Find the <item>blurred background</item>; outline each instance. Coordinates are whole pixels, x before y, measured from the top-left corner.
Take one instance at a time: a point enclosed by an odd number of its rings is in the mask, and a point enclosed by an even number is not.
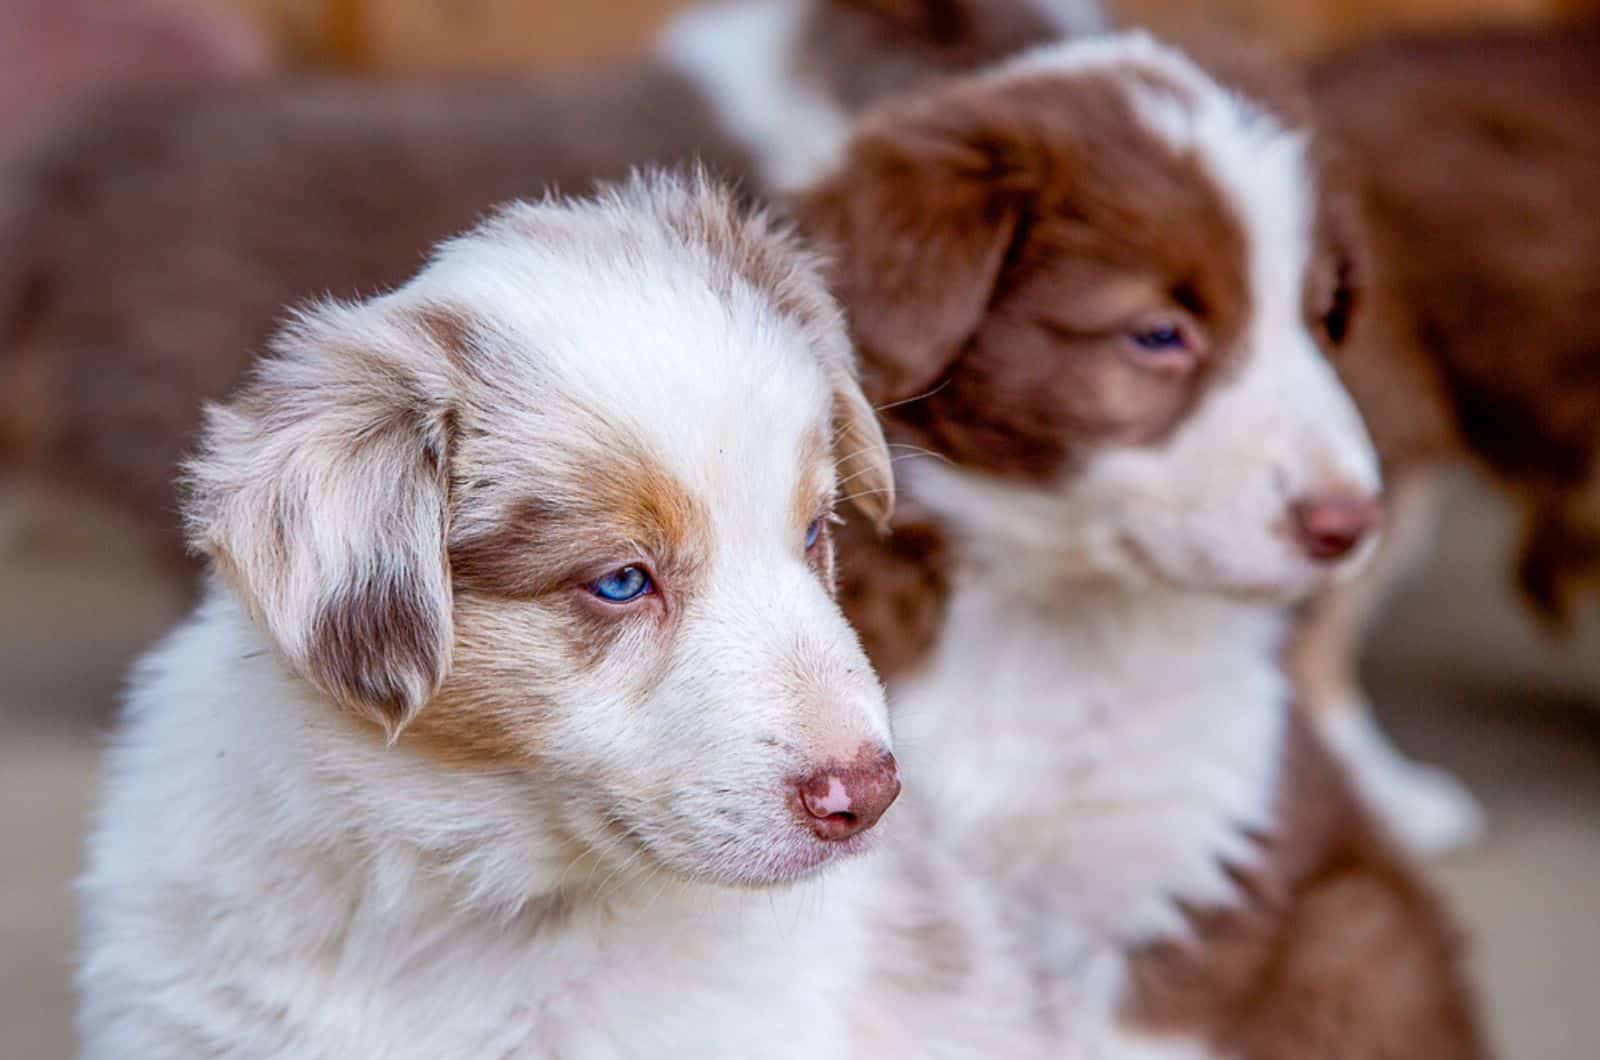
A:
[[[1364,667],[1386,725],[1406,750],[1459,772],[1488,806],[1491,833],[1483,845],[1429,868],[1461,909],[1472,935],[1475,966],[1502,1055],[1520,1060],[1572,1060],[1600,1056],[1600,632],[1592,605],[1568,637],[1552,637],[1528,616],[1512,592],[1510,565],[1517,530],[1510,509],[1482,482],[1465,472],[1452,483],[1438,546],[1387,608]],[[164,631],[186,605],[136,526],[109,506],[0,479],[0,1057],[54,1060],[72,1055],[70,973],[74,929],[71,887],[94,786],[97,754],[130,661]],[[81,0],[0,0],[0,156],[47,126],[78,94],[143,80],[210,75],[178,63],[173,24],[200,15],[243,70],[338,71],[374,78],[551,70],[640,52],[681,0]],[[1480,20],[1547,21],[1591,12],[1598,5],[1567,0],[1122,0],[1110,5],[1115,19],[1167,32],[1224,30],[1306,57],[1352,38],[1405,26],[1454,25]]]

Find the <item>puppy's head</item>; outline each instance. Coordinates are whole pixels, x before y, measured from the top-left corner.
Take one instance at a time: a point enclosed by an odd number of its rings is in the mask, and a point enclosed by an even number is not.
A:
[[[839,254],[838,287],[858,335],[869,392],[903,433],[951,461],[916,467],[908,481],[919,496],[972,538],[1028,560],[1033,575],[1059,573],[1169,584],[1202,591],[1283,597],[1306,591],[1360,559],[1375,534],[1379,483],[1375,454],[1331,363],[1355,309],[1350,240],[1320,186],[1306,136],[1277,113],[1221,86],[1186,58],[1140,35],[1047,47],[999,69],[891,104],[863,120],[841,169],[800,202],[802,216]]]
[[[892,491],[882,436],[855,380],[842,323],[807,259],[763,218],[740,216],[726,197],[702,181],[638,180],[592,204],[517,206],[442,248],[416,281],[361,306],[325,305],[302,315],[241,397],[211,414],[201,454],[191,467],[190,533],[297,672],[335,706],[364,718],[362,740],[384,737],[443,766],[507,779],[507,795],[484,830],[516,835],[536,826],[558,841],[640,869],[748,885],[781,881],[854,849],[898,790],[881,689],[833,600],[830,525],[836,496],[851,494],[879,521],[887,516]]]

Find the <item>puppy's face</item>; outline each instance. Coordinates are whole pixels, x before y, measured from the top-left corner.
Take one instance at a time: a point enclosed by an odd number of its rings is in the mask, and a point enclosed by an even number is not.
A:
[[[761,222],[733,220],[732,206],[709,190],[661,185],[627,192],[599,208],[520,207],[446,248],[424,274],[397,294],[352,310],[324,309],[303,323],[249,394],[214,420],[207,453],[197,465],[201,538],[312,682],[387,726],[398,745],[450,768],[513,777],[530,802],[506,810],[541,819],[555,839],[618,866],[744,885],[791,879],[858,847],[898,789],[881,689],[833,600],[830,521],[839,492],[862,494],[877,519],[886,514],[890,487],[882,438],[851,375],[841,323],[806,262]],[[258,527],[234,525],[228,511],[259,488],[258,509],[290,513],[288,569],[257,568]],[[303,459],[316,481],[284,484],[283,468]],[[225,467],[227,459],[259,464],[261,487]],[[325,587],[296,585],[298,561],[315,566]],[[299,536],[319,554],[296,556]],[[285,419],[302,402],[310,415]]]
[[[1354,307],[1348,241],[1319,190],[1304,138],[1221,88],[1180,56],[1136,37],[1055,47],[867,119],[841,174],[801,206],[808,220],[842,247],[841,289],[861,339],[874,400],[905,403],[890,413],[907,434],[955,463],[916,469],[917,494],[974,536],[1061,572],[1237,594],[1284,596],[1304,592],[1360,561],[1374,537],[1379,483],[1375,454],[1331,363]]]

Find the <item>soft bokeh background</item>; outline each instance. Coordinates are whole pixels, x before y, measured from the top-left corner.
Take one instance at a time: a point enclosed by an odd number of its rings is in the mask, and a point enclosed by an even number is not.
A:
[[[1488,803],[1492,833],[1486,845],[1433,868],[1440,885],[1457,901],[1473,937],[1475,965],[1503,1056],[1517,1060],[1585,1060],[1600,1055],[1600,636],[1600,618],[1592,606],[1576,635],[1553,641],[1530,621],[1507,590],[1514,525],[1506,507],[1471,474],[1457,480],[1430,563],[1396,597],[1374,639],[1365,668],[1387,724],[1407,750],[1458,770]],[[44,494],[0,479],[0,1058],[51,1060],[72,1056],[70,973],[74,917],[70,890],[95,781],[96,760],[127,665],[175,619],[183,607],[129,523],[83,498]],[[261,46],[261,63],[385,76],[552,68],[618,58],[640,50],[679,0],[169,0],[244,21],[243,48]],[[1117,15],[1168,32],[1224,29],[1303,54],[1396,25],[1454,24],[1488,18],[1547,19],[1594,11],[1590,0],[1119,0]],[[20,19],[68,0],[0,0],[0,115],[14,129],[49,120],[48,99],[7,97],[6,71],[25,59],[4,43]],[[147,74],[160,63],[160,40],[149,57],[99,71],[103,78]],[[134,0],[104,0],[126,16]]]

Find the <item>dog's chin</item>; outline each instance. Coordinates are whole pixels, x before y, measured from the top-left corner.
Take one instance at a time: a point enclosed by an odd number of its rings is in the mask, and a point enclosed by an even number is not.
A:
[[[873,837],[870,831],[841,840],[823,841],[797,830],[793,835],[751,841],[712,861],[700,862],[696,859],[675,859],[665,862],[671,871],[692,881],[739,889],[762,889],[793,884],[818,875],[831,866],[861,853],[870,847]]]
[[[1126,534],[1122,539],[1124,553],[1143,580],[1149,584],[1182,593],[1220,597],[1246,604],[1276,607],[1289,607],[1343,582],[1359,571],[1365,558],[1359,557],[1329,566],[1301,558],[1280,548],[1241,546],[1238,555],[1224,557],[1201,554],[1165,555],[1162,550]],[[1252,559],[1247,565],[1238,562],[1243,555]]]

